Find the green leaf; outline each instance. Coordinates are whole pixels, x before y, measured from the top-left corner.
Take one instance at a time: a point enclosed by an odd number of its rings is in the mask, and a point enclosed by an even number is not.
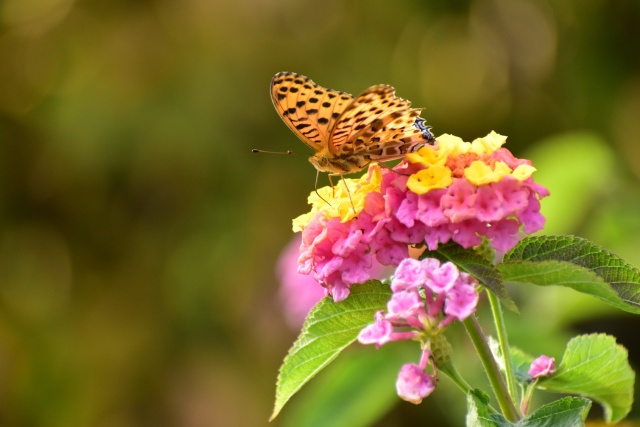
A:
[[[531,376],[528,373],[530,365],[534,358],[518,348],[510,345],[509,349],[513,372],[514,377],[519,384],[525,385],[532,382]],[[505,372],[504,359],[501,348],[498,341],[491,336],[488,336],[488,343],[492,353],[503,375]]]
[[[569,342],[560,364],[555,374],[539,381],[539,387],[549,390],[558,392],[582,395],[591,398],[601,404],[604,408],[605,420],[609,422],[616,422],[624,418],[630,412],[633,401],[633,394],[635,375],[628,362],[627,350],[616,343],[615,338],[604,334],[590,334],[576,337]]]
[[[504,284],[501,274],[495,266],[488,260],[471,249],[465,249],[454,243],[448,243],[440,246],[436,251],[426,251],[422,256],[422,258],[430,257],[438,259],[443,262],[450,261],[455,264],[458,268],[476,277],[483,285],[494,293],[509,310],[518,312],[516,305],[510,297]]]
[[[537,410],[521,420],[515,425],[520,427],[582,427],[591,406],[591,401],[587,399],[578,397],[566,397],[541,407]]]
[[[384,309],[391,295],[389,287],[376,281],[371,281],[364,284],[353,286],[349,297],[345,300],[335,304],[330,298],[325,298],[314,307],[308,317],[300,335],[290,350],[280,369],[276,389],[276,398],[273,412],[271,419],[275,418],[288,400],[306,383],[338,356],[341,351],[355,341],[360,330],[365,326],[373,322],[375,312]]]
[[[509,351],[510,351],[512,363],[514,370],[514,376],[516,380],[519,384],[525,385],[532,381],[531,376],[527,373],[534,358],[520,349],[516,347],[510,347]]]
[[[400,401],[395,391],[395,381],[401,366],[409,360],[414,359],[420,348],[416,342],[399,342],[392,346],[384,346],[376,350],[369,346],[352,347],[346,351],[310,383],[282,416],[284,420],[283,427],[365,427],[373,424]]]
[[[605,418],[609,421],[618,421],[626,416],[630,410],[633,402],[633,390],[635,375],[628,363],[627,356],[627,350],[616,344],[614,337],[594,334],[576,337],[569,342],[562,360],[555,374],[549,377],[541,378],[538,383],[538,387],[551,391],[582,395],[597,401],[605,408]],[[516,379],[521,385],[526,386],[533,381],[527,372],[534,358],[517,348],[511,347],[510,351]],[[493,351],[498,351],[495,342],[491,346]]]
[[[540,408],[526,417],[514,423],[510,423],[501,415],[493,413],[489,410],[488,398],[481,391],[475,390],[468,395],[468,412],[466,422],[466,427],[577,427],[584,426],[584,421],[587,415],[592,402],[587,399],[578,397],[565,397]]]
[[[466,427],[500,427],[513,425],[506,420],[503,416],[494,412],[490,408],[489,396],[481,390],[475,389],[470,392],[467,396],[467,405],[468,409],[467,413],[466,422]]]
[[[573,236],[534,236],[523,239],[507,254],[498,268],[505,282],[513,284],[526,283],[544,286],[556,285],[569,287],[577,291],[591,295],[624,311],[640,314],[640,271],[609,251],[587,240]]]

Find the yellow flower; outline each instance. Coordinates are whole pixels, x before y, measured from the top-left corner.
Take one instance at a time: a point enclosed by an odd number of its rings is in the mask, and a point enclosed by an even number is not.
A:
[[[303,214],[293,219],[292,224],[293,231],[294,233],[302,231],[305,229],[309,222],[315,214],[316,212],[312,211],[305,214]]]
[[[470,151],[476,154],[490,154],[494,152],[500,148],[506,141],[507,137],[499,134],[493,131],[491,131],[488,135],[482,138],[477,138],[471,143],[471,147]]]
[[[407,154],[406,157],[407,160],[412,163],[418,163],[426,166],[439,165],[443,165],[445,164],[449,154],[446,150],[442,149],[439,142],[437,150],[432,147],[427,145],[422,147],[416,152]]]
[[[443,134],[437,138],[438,146],[438,151],[441,151],[445,157],[445,158],[450,155],[454,156],[467,153],[470,149],[470,143],[464,142],[461,138],[454,135],[447,134]]]
[[[464,174],[465,178],[474,185],[478,186],[495,182],[499,182],[505,176],[511,176],[519,181],[523,181],[529,178],[536,170],[533,166],[524,164],[517,167],[512,171],[507,164],[501,161],[496,162],[493,169],[488,165],[480,161],[474,161],[469,167],[465,169]]]
[[[520,181],[523,181],[529,178],[536,170],[536,168],[530,165],[524,164],[517,166],[511,175],[515,178]]]
[[[454,156],[467,153],[482,154],[491,154],[502,146],[506,141],[507,137],[492,131],[486,137],[476,139],[471,143],[465,142],[460,138],[456,136],[448,134],[443,134],[437,138],[438,144],[438,151],[442,151],[444,154]]]
[[[464,170],[464,176],[468,181],[477,186],[500,181],[503,177],[511,174],[511,170],[507,165],[507,164],[501,161],[496,162],[493,169],[488,165],[481,161],[473,161],[471,165]]]
[[[379,192],[382,179],[380,167],[376,164],[370,166],[368,172],[358,179],[348,179],[344,178],[333,187],[327,186],[319,189],[311,193],[308,198],[308,203],[312,206],[311,211],[298,217],[293,220],[293,231],[298,232],[304,230],[310,221],[318,212],[322,212],[325,218],[335,218],[339,217],[343,223],[355,218],[364,208],[366,195],[372,192]]]
[[[407,187],[413,192],[417,194],[424,194],[433,189],[445,188],[452,184],[452,174],[450,169],[444,166],[439,165],[435,165],[425,169],[421,170],[410,176],[407,182]]]
[[[475,139],[471,144],[456,136],[448,134],[443,134],[437,138],[437,149],[427,145],[416,152],[407,154],[406,158],[409,162],[421,164],[426,166],[439,165],[444,165],[450,156],[457,156],[463,154],[471,153],[479,155],[492,153],[501,147],[506,141],[506,137],[498,134],[493,131],[484,137]]]

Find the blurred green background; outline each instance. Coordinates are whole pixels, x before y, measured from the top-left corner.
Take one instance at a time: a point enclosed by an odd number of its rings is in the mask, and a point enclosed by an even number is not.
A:
[[[605,246],[636,265],[640,265],[640,2],[583,0],[324,1],[292,0],[5,0],[0,3],[0,426],[179,426],[184,427],[268,425],[278,366],[298,332],[285,324],[274,268],[280,251],[292,239],[291,219],[306,210],[306,196],[313,190],[315,171],[303,156],[251,155],[250,149],[309,151],[283,124],[270,103],[269,81],[277,71],[294,71],[308,76],[321,85],[355,94],[374,84],[388,83],[423,112],[436,135],[450,132],[470,141],[493,130],[509,136],[508,146],[517,156],[533,158],[539,170],[535,178],[549,187],[553,196],[543,204],[550,233],[576,233]],[[513,342],[532,352],[548,351],[559,358],[565,338],[579,331],[610,331],[639,359],[637,336],[628,325],[634,320],[590,299],[553,289],[513,290],[523,314],[511,317]],[[422,425],[460,425],[464,415],[445,406],[462,396],[443,391],[416,408],[393,397],[393,373],[381,426]],[[271,425],[325,425],[322,413],[295,423],[296,406],[313,400],[313,383]]]

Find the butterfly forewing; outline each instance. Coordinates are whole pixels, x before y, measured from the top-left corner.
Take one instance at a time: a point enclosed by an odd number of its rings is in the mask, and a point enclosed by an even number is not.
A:
[[[353,95],[321,87],[306,77],[295,73],[287,72],[282,72],[275,75],[271,83],[271,94],[273,103],[283,120],[300,139],[317,152],[327,147],[331,132],[341,114],[353,102]]]

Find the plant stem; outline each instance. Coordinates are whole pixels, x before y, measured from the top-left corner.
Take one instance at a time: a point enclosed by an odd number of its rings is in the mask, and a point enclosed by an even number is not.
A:
[[[469,394],[472,390],[471,386],[464,380],[457,370],[453,364],[449,361],[438,365],[438,369],[449,377],[453,382],[456,385],[466,394]]]
[[[526,387],[520,404],[520,410],[522,414],[526,416],[528,412],[529,408],[529,406],[532,396],[534,390],[537,383],[537,379],[535,382],[531,384]]]
[[[512,398],[516,398],[518,396],[518,392],[514,375],[513,366],[510,354],[509,344],[504,320],[504,316],[500,302],[496,295],[490,291],[486,291],[488,297],[494,320],[498,339],[503,358],[506,379],[509,393]]]
[[[448,376],[451,381],[466,395],[468,395],[472,392],[472,388],[460,374],[451,360],[448,360],[444,362],[438,363],[438,371],[443,373]],[[498,414],[499,412],[494,408],[490,405],[488,405],[488,409],[493,413]]]
[[[475,316],[469,316],[463,323],[477,351],[504,417],[510,422],[517,422],[520,418],[518,412],[508,392],[507,387],[501,374],[497,364],[492,355],[485,337]]]

